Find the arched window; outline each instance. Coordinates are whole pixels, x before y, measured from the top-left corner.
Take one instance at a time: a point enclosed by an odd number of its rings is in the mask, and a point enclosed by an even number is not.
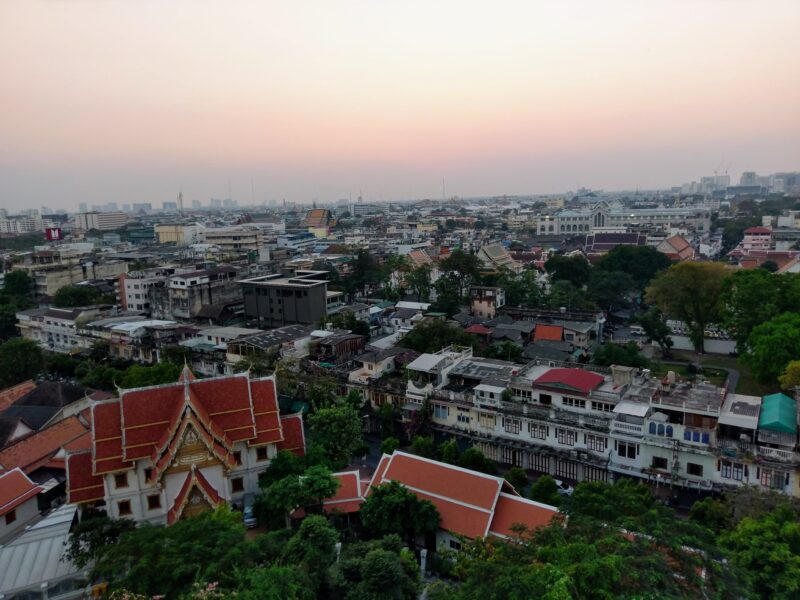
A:
[[[663,424],[659,424],[658,427],[658,434],[659,436],[663,436],[665,432],[665,428]]]
[[[656,424],[651,422],[649,425],[649,433],[652,434],[656,434]]]
[[[673,428],[671,425],[667,425],[666,428],[666,436],[671,438],[672,436],[673,438]]]

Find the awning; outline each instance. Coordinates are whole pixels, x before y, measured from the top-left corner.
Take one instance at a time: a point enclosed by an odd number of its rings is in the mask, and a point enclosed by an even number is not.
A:
[[[796,434],[797,430],[797,410],[796,401],[792,398],[782,393],[776,393],[764,397],[762,401],[761,410],[758,423],[758,428],[769,431],[792,434]]]

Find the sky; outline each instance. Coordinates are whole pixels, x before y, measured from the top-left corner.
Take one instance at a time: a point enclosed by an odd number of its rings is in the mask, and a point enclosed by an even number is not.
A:
[[[552,194],[585,187],[608,190],[665,187],[728,170],[736,182],[741,171],[800,170],[800,2],[792,0],[601,1],[337,0],[0,0],[0,207],[15,210],[42,206],[75,209],[79,203],[170,202],[181,189],[186,200],[232,197],[242,203],[271,201],[322,202],[363,195],[366,201],[439,197],[446,195]]]

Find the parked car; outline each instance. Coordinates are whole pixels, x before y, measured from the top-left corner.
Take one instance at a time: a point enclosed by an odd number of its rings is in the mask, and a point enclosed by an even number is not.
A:
[[[252,494],[246,494],[244,498],[243,509],[243,521],[246,528],[249,529],[254,528],[258,526],[258,521],[255,515],[254,509],[255,503],[255,496]]]
[[[574,488],[570,485],[560,480],[555,480],[558,489],[558,493],[563,496],[570,496],[574,493]]]

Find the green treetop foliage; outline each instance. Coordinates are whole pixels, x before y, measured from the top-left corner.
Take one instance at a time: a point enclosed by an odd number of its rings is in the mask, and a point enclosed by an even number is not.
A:
[[[440,271],[444,274],[452,276],[458,284],[458,292],[460,297],[464,296],[470,285],[480,279],[480,261],[476,255],[468,253],[460,249],[456,249],[448,256],[439,263]]]
[[[0,292],[3,301],[26,306],[31,304],[31,297],[34,287],[34,281],[25,271],[15,270],[6,273],[4,279],[4,284],[3,288]]]
[[[25,338],[14,338],[0,344],[0,388],[9,387],[35,377],[41,373],[45,365],[43,353],[35,342]]]
[[[662,355],[666,357],[670,356],[671,350],[674,344],[671,336],[672,332],[661,310],[656,307],[652,307],[644,313],[637,316],[635,320],[644,330],[647,342],[654,342],[659,345]]]
[[[136,364],[131,366],[124,371],[122,375],[121,380],[116,382],[119,386],[126,389],[144,387],[169,383],[175,383],[180,376],[182,367],[172,363],[161,363],[151,366],[144,366]]]
[[[331,471],[322,465],[308,467],[302,474],[290,474],[262,488],[264,492],[257,499],[259,512],[268,518],[274,515],[283,515],[287,529],[291,526],[290,516],[293,511],[299,508],[310,509],[319,508],[324,499],[334,496],[339,486],[339,481],[333,477]],[[264,485],[265,480],[259,482]]]
[[[304,519],[299,528],[286,545],[284,556],[288,564],[302,564],[314,590],[319,597],[327,585],[327,570],[333,563],[336,555],[335,546],[339,539],[339,534],[323,515],[309,515]]]
[[[365,531],[374,538],[382,537],[392,534],[398,535],[413,548],[415,537],[436,534],[440,520],[439,514],[435,506],[427,500],[421,500],[399,482],[392,481],[373,488],[360,510],[360,518]]]
[[[748,338],[755,327],[785,312],[797,310],[800,305],[800,276],[795,274],[775,275],[761,269],[737,270],[725,279],[720,305],[721,324],[732,334],[737,343],[737,347],[740,352],[746,352]]]
[[[505,292],[506,300],[506,304],[510,306],[529,307],[533,308],[541,306],[544,301],[544,292],[538,281],[538,272],[534,269],[524,271],[518,275],[506,270],[501,272],[495,284],[503,288]],[[486,282],[485,285],[491,285]]]
[[[511,362],[517,362],[521,360],[523,349],[519,344],[511,341],[504,341],[495,343],[489,346],[484,350],[483,355],[488,358],[493,358]]]
[[[529,494],[530,499],[553,506],[559,506],[561,498],[558,492],[558,488],[555,479],[549,475],[546,474],[539,477],[532,485]]]
[[[570,311],[577,310],[586,310],[594,308],[594,303],[587,296],[585,291],[568,280],[559,280],[552,284],[546,299],[546,305],[552,309],[559,309],[563,307]]]
[[[53,305],[60,308],[67,308],[88,306],[99,303],[104,299],[98,289],[87,285],[69,285],[59,289],[53,297]]]
[[[623,345],[612,343],[607,343],[597,347],[592,358],[593,363],[600,366],[607,366],[614,365],[627,366],[639,368],[645,368],[649,365],[649,361],[640,351],[636,343],[631,341]]]
[[[340,559],[332,568],[330,590],[331,598],[346,600],[417,600],[420,591],[419,580],[419,570],[414,554],[404,547],[400,537],[396,535],[390,535],[381,539],[365,542],[359,542],[345,546]]]
[[[779,379],[782,389],[789,391],[791,391],[800,386],[800,360],[794,360],[789,362],[780,376]]]
[[[332,324],[334,328],[348,330],[355,334],[363,335],[369,339],[370,331],[369,322],[358,319],[353,312],[345,312],[322,318],[319,323],[320,328],[323,330],[328,323]]]
[[[464,468],[492,475],[497,472],[497,468],[494,462],[486,458],[484,454],[478,448],[473,446],[464,451],[459,458],[458,465]]]
[[[587,296],[605,311],[612,312],[629,304],[629,297],[636,287],[634,280],[629,274],[621,271],[606,271],[598,269],[592,269],[587,286]]]
[[[664,254],[649,246],[617,246],[601,257],[595,265],[595,269],[608,272],[624,273],[630,276],[636,288],[640,291],[644,290],[656,274],[670,267],[670,259]]]
[[[430,353],[437,352],[443,348],[453,345],[470,347],[474,342],[474,338],[459,327],[442,320],[434,320],[427,323],[420,323],[399,340],[398,344],[421,353]]]
[[[670,317],[681,320],[686,324],[689,330],[689,336],[696,349],[701,352],[704,350],[704,332],[708,324],[718,322],[720,315],[720,304],[726,272],[726,267],[723,263],[684,262],[674,265],[656,277],[647,288],[646,297],[648,303],[656,306]]]
[[[748,350],[744,357],[745,362],[750,366],[752,374],[762,383],[772,383],[777,382],[779,377],[791,362],[800,359],[800,314],[792,312],[782,314],[754,327],[747,341]]]
[[[430,299],[431,283],[431,269],[429,265],[422,265],[413,269],[405,275],[405,282],[409,291],[416,295],[418,302],[426,302]]]
[[[431,305],[430,309],[435,312],[443,312],[449,317],[459,312],[460,308],[464,303],[464,296],[461,290],[459,281],[454,274],[450,273],[441,275],[434,284],[437,296],[435,302]]]
[[[344,403],[319,410],[308,419],[313,444],[321,448],[330,461],[332,467],[336,469],[342,468],[347,465],[352,455],[363,446],[363,418],[352,405]]]
[[[519,494],[523,494],[528,482],[528,476],[526,470],[520,467],[513,467],[504,474],[504,479],[510,483]]]
[[[545,263],[544,267],[553,282],[564,281],[568,281],[578,288],[582,287],[588,282],[591,266],[583,256],[577,256],[571,257],[563,255],[552,255]]]

